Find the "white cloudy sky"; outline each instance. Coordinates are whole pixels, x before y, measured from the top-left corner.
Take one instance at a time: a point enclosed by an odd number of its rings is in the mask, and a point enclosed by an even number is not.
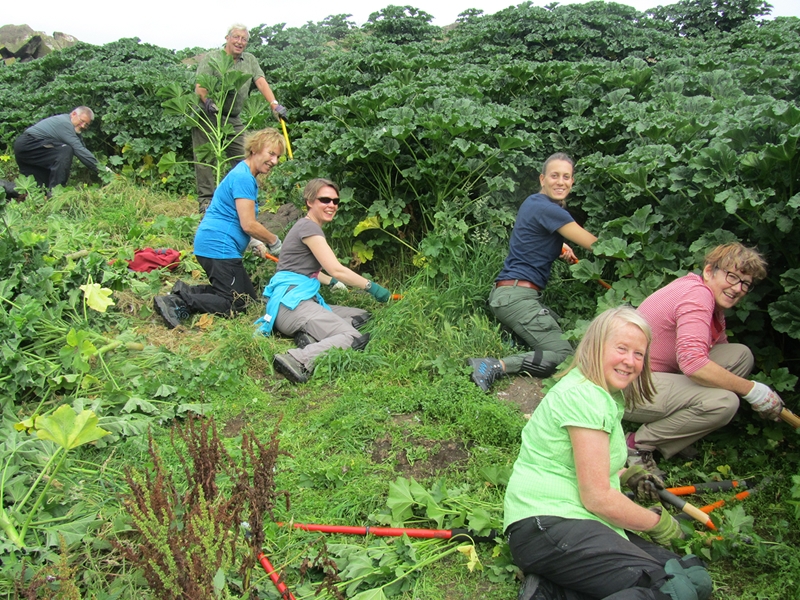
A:
[[[0,25],[29,25],[32,29],[50,34],[59,31],[73,35],[82,41],[100,45],[122,38],[137,37],[143,42],[174,49],[193,47],[211,47],[224,44],[224,34],[230,24],[240,22],[252,27],[262,24],[286,23],[290,27],[300,26],[310,21],[317,22],[332,14],[352,14],[351,20],[360,26],[375,12],[391,4],[412,6],[433,15],[435,25],[444,26],[454,22],[458,14],[470,8],[480,9],[489,14],[520,3],[506,0],[355,0],[345,3],[303,0],[260,2],[236,2],[235,9],[225,1],[195,0],[191,2],[176,2],[168,0],[139,0],[111,3],[106,0],[39,0],[30,2],[6,1],[0,14]],[[796,0],[772,0],[772,16],[800,16],[800,3]],[[643,11],[661,4],[671,4],[674,0],[626,0],[624,3]],[[544,6],[552,0],[535,0],[534,4]],[[563,4],[581,0],[565,0]]]

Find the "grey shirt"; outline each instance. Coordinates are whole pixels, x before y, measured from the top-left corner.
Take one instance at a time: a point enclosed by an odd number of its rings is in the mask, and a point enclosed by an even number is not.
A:
[[[276,271],[289,271],[308,276],[315,276],[321,269],[321,265],[308,247],[303,243],[303,239],[313,236],[322,236],[325,240],[325,234],[320,226],[308,218],[301,218],[294,225],[284,239]]]
[[[75,130],[70,118],[70,114],[60,114],[45,119],[28,128],[25,132],[37,139],[72,146],[75,155],[82,163],[95,172],[99,170],[97,159],[85,146],[81,137]]]

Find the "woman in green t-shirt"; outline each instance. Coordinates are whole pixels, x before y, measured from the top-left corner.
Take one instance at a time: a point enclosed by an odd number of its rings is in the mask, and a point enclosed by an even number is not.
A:
[[[573,364],[544,398],[523,431],[520,451],[505,496],[505,527],[514,561],[526,576],[519,600],[558,598],[581,599],[586,598],[703,600],[711,593],[711,580],[701,561],[694,556],[682,557],[662,547],[683,536],[678,522],[659,506],[648,509],[636,504],[620,491],[621,480],[635,491],[641,500],[658,500],[654,487],[664,488],[662,482],[639,465],[623,470],[627,454],[621,420],[627,402],[629,408],[649,401],[653,393],[649,363],[650,330],[645,320],[631,307],[620,307],[604,312],[592,322],[577,349]],[[645,532],[655,544],[637,536],[634,531]]]

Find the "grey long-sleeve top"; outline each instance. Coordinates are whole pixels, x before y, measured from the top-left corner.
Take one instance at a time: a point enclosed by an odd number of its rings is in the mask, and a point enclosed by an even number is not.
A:
[[[75,154],[82,163],[95,172],[99,170],[98,161],[86,147],[81,137],[75,130],[70,118],[70,114],[59,114],[45,119],[28,128],[25,132],[38,139],[53,140],[71,146]]]

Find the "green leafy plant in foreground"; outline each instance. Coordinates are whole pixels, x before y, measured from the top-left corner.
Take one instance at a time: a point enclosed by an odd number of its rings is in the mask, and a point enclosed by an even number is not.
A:
[[[25,472],[17,473],[18,469],[13,459],[17,452],[25,451],[26,442],[16,443],[6,441],[3,473],[0,479],[0,526],[10,541],[20,549],[30,545],[41,545],[38,541],[32,544],[25,540],[34,518],[52,525],[53,519],[42,518],[40,511],[50,489],[66,461],[70,451],[78,447],[98,440],[109,433],[97,425],[99,419],[91,410],[84,410],[79,413],[67,405],[62,405],[50,415],[37,417],[24,421],[15,426],[18,430],[36,434],[39,440],[52,442],[56,449],[50,453],[45,465],[25,492],[20,495],[29,474]],[[6,492],[12,490],[10,508],[5,508]],[[29,503],[44,478],[45,482],[32,504]]]

